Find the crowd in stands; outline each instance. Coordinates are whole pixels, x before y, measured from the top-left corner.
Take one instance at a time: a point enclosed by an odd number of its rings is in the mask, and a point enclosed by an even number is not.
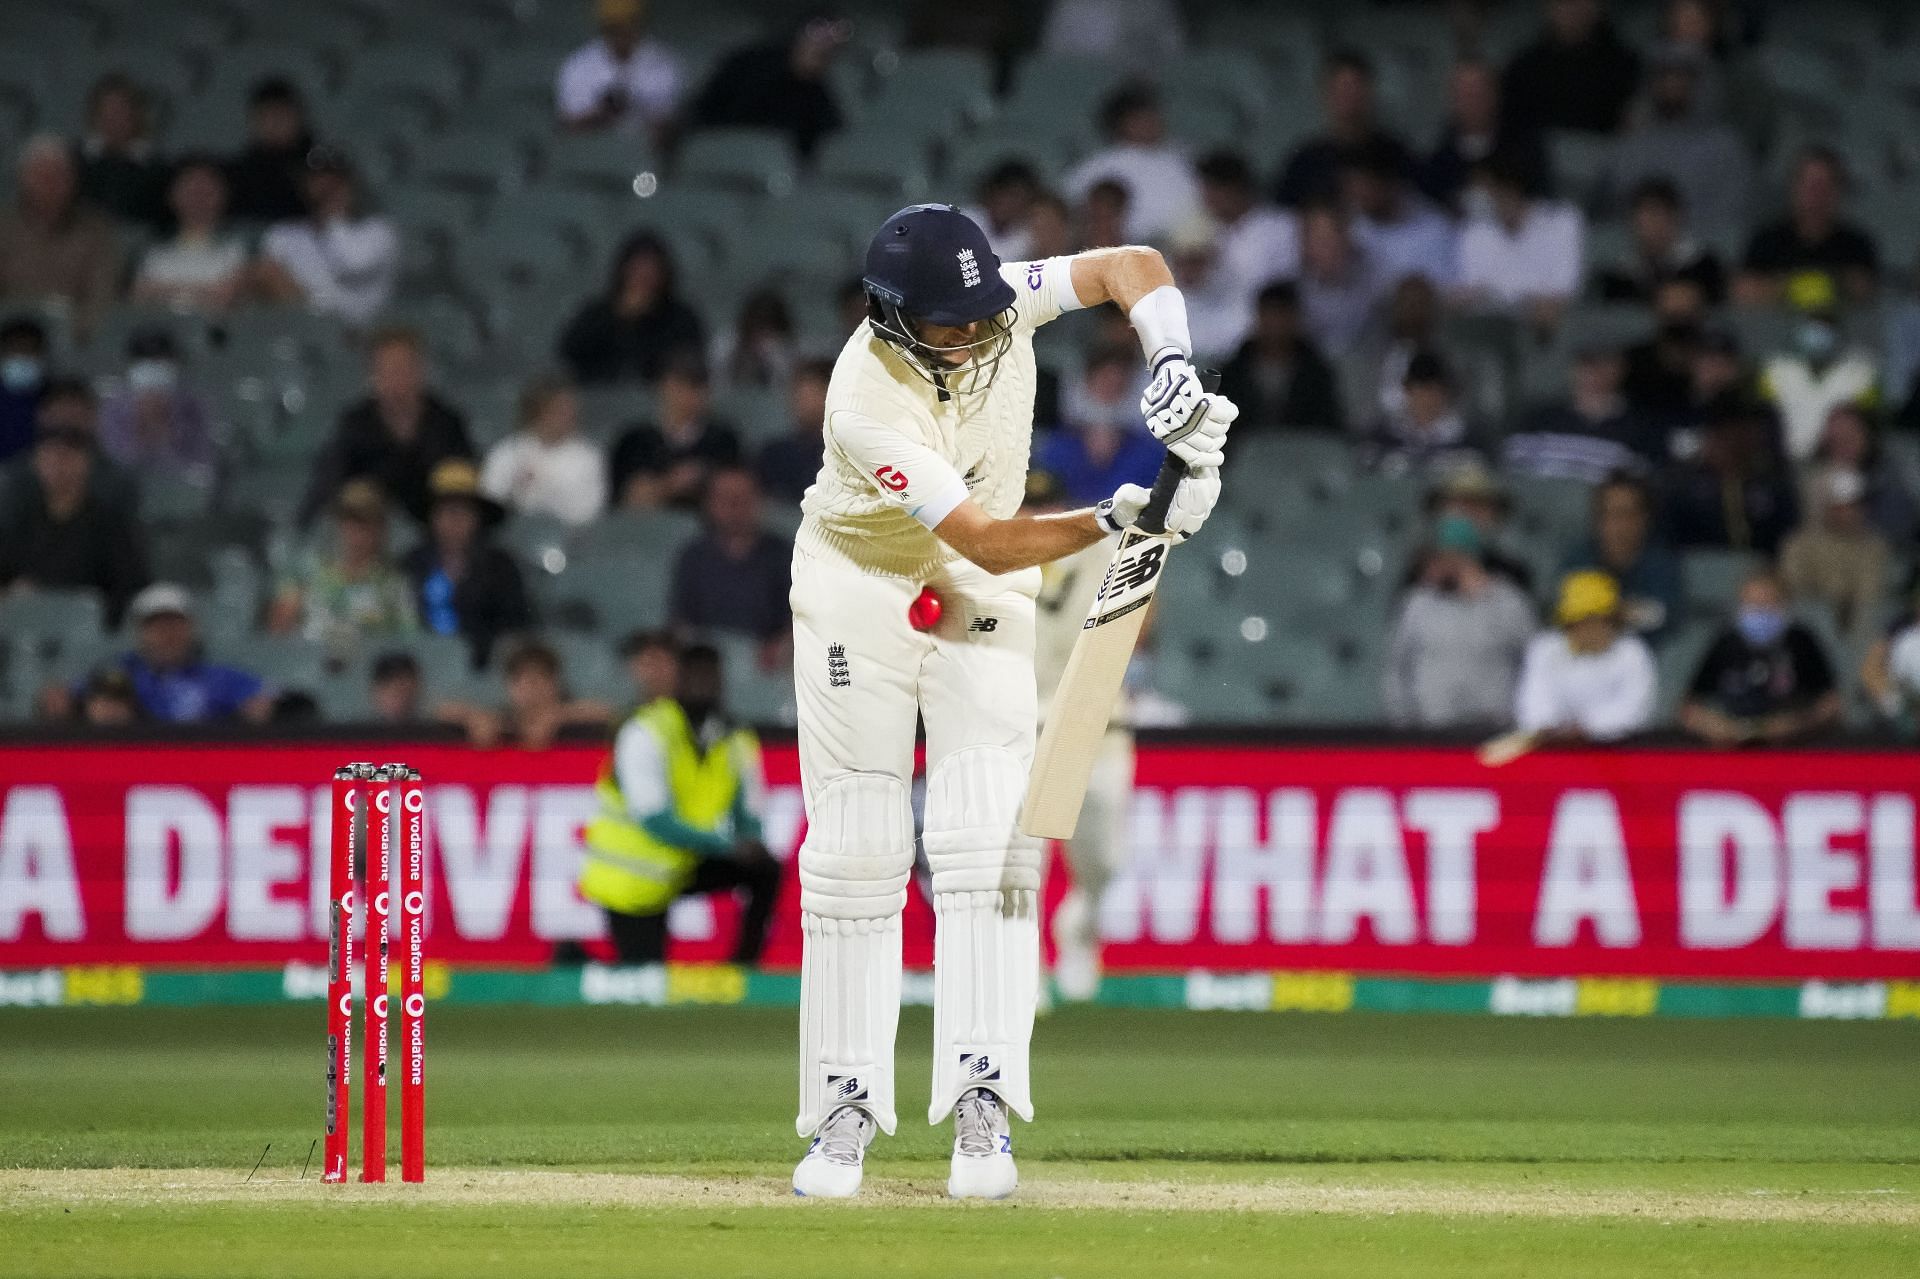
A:
[[[1741,557],[1721,633],[1688,655],[1678,726],[1712,742],[1783,740],[1834,728],[1856,680],[1867,712],[1898,720],[1920,699],[1920,601],[1908,585],[1920,543],[1920,297],[1886,262],[1911,258],[1853,217],[1849,158],[1773,119],[1757,63],[1765,17],[1732,0],[1667,0],[1653,40],[1629,40],[1601,0],[1545,0],[1537,33],[1503,58],[1474,37],[1466,4],[1440,116],[1414,131],[1385,107],[1376,51],[1334,44],[1317,67],[1319,118],[1280,147],[1258,132],[1196,145],[1178,132],[1155,67],[1189,49],[1192,33],[1171,0],[1058,0],[1026,29],[1004,7],[908,40],[987,49],[1008,75],[1030,51],[1132,67],[1083,124],[1101,140],[1054,168],[1015,146],[944,196],[963,204],[1007,261],[1143,241],[1164,250],[1186,295],[1197,349],[1242,409],[1235,439],[1343,439],[1356,476],[1405,486],[1415,546],[1381,615],[1380,717],[1397,726],[1612,739],[1658,724],[1660,674],[1685,628],[1687,556]],[[470,388],[434,367],[431,334],[389,320],[405,293],[411,228],[384,210],[354,136],[321,129],[294,76],[261,77],[226,152],[167,152],[136,66],[92,85],[80,134],[26,139],[0,229],[0,599],[89,588],[130,638],[124,653],[37,689],[38,712],[104,723],[308,715],[291,690],[201,657],[205,609],[154,563],[138,494],[162,483],[215,492],[245,466],[235,427],[166,326],[134,328],[108,368],[62,366],[129,305],[243,326],[265,311],[324,315],[364,366],[364,385],[314,452],[267,589],[242,629],[315,646],[331,669],[365,674],[365,718],[442,718],[481,740],[548,741],[565,724],[604,723],[619,706],[569,695],[563,652],[534,636],[566,624],[519,529],[551,523],[562,541],[619,520],[679,519],[679,544],[632,572],[662,579],[666,630],[628,636],[620,657],[639,673],[678,636],[733,635],[769,674],[785,663],[787,537],[820,458],[833,344],[797,321],[773,275],[719,313],[676,238],[637,210],[597,280],[575,280],[573,309],[516,378],[509,429],[477,431]],[[804,165],[856,124],[845,65],[863,52],[856,21],[823,12],[727,52],[700,75],[638,0],[594,0],[595,34],[554,67],[552,133],[627,137],[669,160],[714,128],[778,132]],[[1122,316],[1073,322],[1080,349],[1044,361],[1034,459],[1076,503],[1152,477],[1161,455],[1139,419],[1140,360]],[[1590,503],[1590,528],[1564,545],[1525,544],[1512,523],[1513,485],[1559,483]],[[431,698],[413,640],[456,639],[474,668],[504,675],[505,702]],[[617,388],[644,390],[644,410],[617,422],[595,416]],[[857,281],[839,285],[835,341],[862,318]],[[730,421],[728,406],[751,402],[784,421]]]

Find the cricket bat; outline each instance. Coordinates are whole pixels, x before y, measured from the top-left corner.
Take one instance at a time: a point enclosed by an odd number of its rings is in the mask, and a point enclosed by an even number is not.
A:
[[[1164,532],[1167,512],[1186,467],[1170,454],[1165,458],[1142,516],[1124,532],[1058,684],[1036,751],[1020,819],[1021,833],[1033,838],[1066,839],[1074,834],[1098,750],[1174,540]],[[1199,375],[1206,391],[1218,387],[1219,374],[1209,369]]]

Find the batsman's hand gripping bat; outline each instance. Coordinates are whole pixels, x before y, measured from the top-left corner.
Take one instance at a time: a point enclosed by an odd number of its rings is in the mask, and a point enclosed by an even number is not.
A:
[[[1021,833],[1033,838],[1066,839],[1074,834],[1094,762],[1174,539],[1165,533],[1166,515],[1186,468],[1170,453],[1165,459],[1143,513],[1123,534],[1057,687],[1036,751],[1020,821]],[[1219,373],[1209,370],[1201,372],[1202,385],[1209,393],[1218,387]],[[1195,413],[1206,413],[1212,402],[1204,399]]]

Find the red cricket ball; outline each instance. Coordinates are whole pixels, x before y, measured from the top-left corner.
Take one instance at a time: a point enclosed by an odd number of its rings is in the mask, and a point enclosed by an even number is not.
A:
[[[916,630],[922,632],[930,631],[940,621],[943,611],[943,603],[940,595],[929,586],[923,588],[909,606],[907,614],[910,625]]]

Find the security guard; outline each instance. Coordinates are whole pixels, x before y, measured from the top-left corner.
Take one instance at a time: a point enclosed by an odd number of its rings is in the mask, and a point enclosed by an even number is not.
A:
[[[757,964],[780,887],[782,869],[762,841],[763,783],[759,742],[750,729],[732,724],[723,711],[721,658],[712,647],[694,646],[680,654],[676,697],[660,697],[640,707],[620,730],[597,787],[602,810],[586,829],[587,857],[578,885],[582,896],[606,909],[611,939],[622,964],[660,963],[665,959],[667,909],[680,894],[745,890],[746,900],[732,962]]]

